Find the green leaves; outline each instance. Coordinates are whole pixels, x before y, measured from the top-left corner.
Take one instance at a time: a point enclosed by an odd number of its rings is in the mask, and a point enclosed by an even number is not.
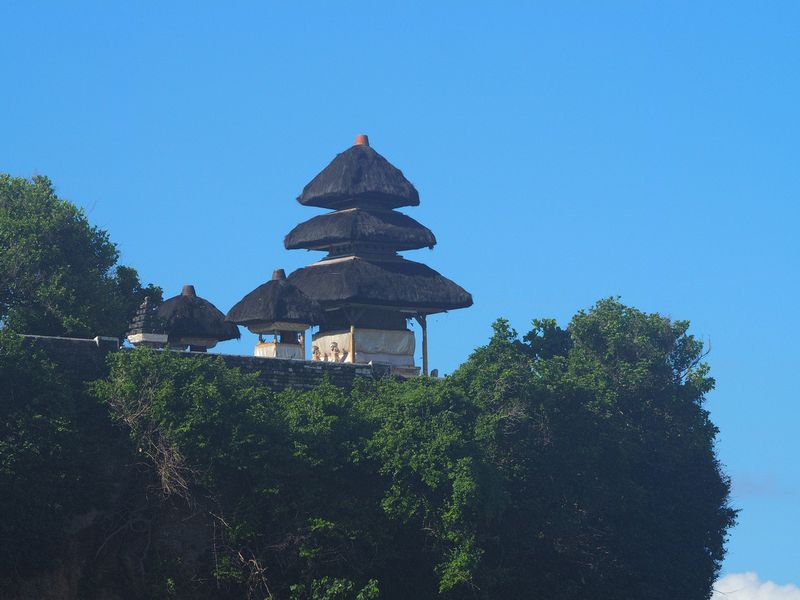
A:
[[[37,176],[30,180],[0,174],[0,323],[20,333],[88,337],[107,335],[122,337],[136,308],[147,294],[160,300],[161,289],[153,286],[142,287],[135,269],[117,265],[118,251],[105,231],[89,224],[84,213],[68,201],[58,198],[49,179]]]
[[[309,593],[306,587],[299,584],[292,585],[290,589],[291,595],[290,600],[377,600],[380,596],[378,581],[370,580],[363,588],[358,589],[355,583],[347,579],[326,577],[312,580]]]
[[[565,331],[549,320],[538,320],[520,344],[502,325],[489,345],[476,351],[453,376],[486,411],[477,430],[484,453],[480,460],[499,476],[501,505],[486,531],[494,535],[477,538],[484,552],[481,562],[482,580],[495,582],[491,597],[515,597],[533,588],[547,598],[689,597],[706,598],[719,568],[726,531],[734,522],[735,512],[728,507],[729,482],[721,472],[714,453],[715,430],[702,406],[705,393],[713,387],[700,342],[687,334],[688,323],[643,313],[609,298],[575,316]]]
[[[0,175],[0,440],[0,565],[17,572],[57,553],[68,520],[106,501],[112,475],[133,460],[124,439],[115,438],[105,411],[126,428],[137,461],[147,460],[162,491],[162,505],[152,506],[150,488],[140,490],[149,511],[177,504],[201,509],[213,534],[203,567],[191,567],[173,546],[160,548],[162,564],[186,565],[167,576],[153,569],[170,597],[208,582],[211,597],[255,595],[294,600],[359,600],[421,598],[547,598],[551,600],[638,598],[707,598],[724,554],[724,539],[736,516],[728,504],[729,484],[714,454],[716,429],[702,403],[713,386],[702,343],[688,333],[689,323],[642,312],[609,298],[576,315],[565,329],[551,319],[535,319],[522,340],[506,319],[494,322],[492,338],[449,378],[357,382],[349,392],[326,383],[313,391],[270,392],[255,377],[227,367],[221,357],[190,357],[141,349],[112,354],[110,378],[92,386],[103,407],[64,381],[51,363],[28,352],[11,331],[66,336],[123,335],[133,312],[146,294],[160,299],[161,289],[141,286],[135,269],[117,265],[118,253],[106,232],[90,224],[81,210],[56,195],[48,178],[23,179]],[[142,485],[134,475],[124,485]]]
[[[421,598],[521,598],[535,595],[552,600],[707,597],[724,552],[723,540],[736,515],[728,506],[729,483],[713,454],[716,430],[701,405],[712,384],[700,342],[687,333],[689,324],[638,311],[613,300],[603,300],[562,329],[552,320],[534,320],[532,330],[520,340],[507,322],[497,321],[494,336],[451,376],[443,379],[357,381],[350,392],[326,383],[314,390],[273,393],[213,356],[197,358],[139,349],[114,355],[111,377],[95,387],[156,468],[165,492],[204,507],[215,523],[215,563],[209,571],[235,595],[246,589],[276,598],[312,599]]]

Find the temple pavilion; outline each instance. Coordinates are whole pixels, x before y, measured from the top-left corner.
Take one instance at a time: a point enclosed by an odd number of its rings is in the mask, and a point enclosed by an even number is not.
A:
[[[313,359],[361,363],[378,362],[391,364],[395,373],[408,376],[420,373],[414,362],[415,336],[407,324],[410,319],[418,320],[422,334],[422,372],[428,374],[427,316],[472,305],[472,296],[458,285],[424,264],[406,259],[397,252],[435,246],[435,235],[421,223],[394,209],[419,205],[419,193],[403,174],[370,146],[366,135],[358,135],[354,145],[335,157],[332,162],[307,184],[297,200],[302,205],[330,210],[297,226],[286,236],[284,244],[287,249],[302,249],[327,252],[321,260],[291,273],[286,282],[320,304],[326,316],[311,340]]]
[[[246,326],[250,331],[259,335],[259,341],[255,349],[255,355],[270,358],[305,359],[305,332],[313,324],[320,325],[325,319],[325,313],[317,302],[304,294],[294,286],[288,283],[283,269],[275,269],[271,280],[256,288],[231,308],[226,317],[228,322]]]
[[[170,298],[159,304],[153,303],[147,296],[136,312],[127,334],[128,341],[134,345],[141,345],[156,348],[168,347],[178,350],[188,349],[197,352],[205,352],[221,341],[240,338],[238,327],[233,323],[225,320],[225,315],[209,301],[197,295],[194,286],[188,284],[183,286],[180,294]]]

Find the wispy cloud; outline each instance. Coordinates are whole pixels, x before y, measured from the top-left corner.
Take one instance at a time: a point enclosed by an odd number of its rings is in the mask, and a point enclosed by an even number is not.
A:
[[[715,592],[711,600],[800,600],[800,587],[793,584],[779,585],[771,581],[762,581],[755,572],[730,574],[717,581],[714,587]]]
[[[753,497],[794,497],[800,495],[800,489],[781,480],[773,473],[747,473],[732,476],[733,496],[742,498]]]

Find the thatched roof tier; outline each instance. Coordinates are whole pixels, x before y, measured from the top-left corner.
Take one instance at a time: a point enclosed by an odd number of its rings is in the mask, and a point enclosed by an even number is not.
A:
[[[180,338],[213,338],[219,341],[238,339],[240,335],[238,328],[234,323],[226,322],[224,314],[208,301],[196,295],[194,286],[185,284],[180,295],[165,300],[158,308],[156,315],[164,324],[165,330],[171,342]]]
[[[328,250],[332,245],[365,242],[378,244],[394,250],[408,250],[434,246],[437,242],[433,233],[414,219],[396,211],[354,208],[320,215],[296,226],[285,238],[284,244],[287,249],[305,249]]]
[[[324,319],[324,311],[318,302],[310,298],[293,285],[287,282],[283,269],[278,269],[273,274],[272,280],[261,285],[245,296],[231,309],[226,317],[227,321],[242,325],[249,326],[271,323],[320,324]]]
[[[164,332],[164,325],[157,316],[158,305],[152,301],[149,296],[146,296],[136,312],[129,327],[129,332],[125,335],[148,334],[155,333],[159,334]]]
[[[377,260],[354,256],[345,258],[327,259],[296,271],[289,276],[288,281],[327,308],[351,305],[383,306],[419,312],[427,314],[471,306],[473,302],[471,295],[462,288],[426,265],[399,258],[383,260]]]
[[[419,204],[419,194],[412,184],[406,179],[402,172],[391,164],[382,156],[370,147],[366,135],[359,135],[356,139],[356,144],[336,156],[333,161],[306,185],[297,200],[301,205],[335,209],[356,207],[395,208],[406,206],[415,206]]]

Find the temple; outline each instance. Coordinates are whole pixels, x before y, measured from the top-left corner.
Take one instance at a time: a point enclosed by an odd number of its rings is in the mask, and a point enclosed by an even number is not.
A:
[[[370,147],[367,135],[358,135],[354,145],[338,155],[306,185],[297,200],[301,205],[330,210],[298,225],[284,239],[285,248],[326,252],[326,257],[285,277],[284,269],[275,269],[272,279],[253,289],[224,315],[211,303],[197,296],[193,286],[185,285],[181,294],[156,305],[147,298],[137,312],[127,337],[133,345],[204,351],[222,341],[239,337],[238,324],[259,335],[254,355],[266,358],[305,360],[305,331],[314,325],[320,329],[312,337],[312,360],[342,363],[379,364],[401,378],[419,375],[420,367],[415,364],[416,339],[408,321],[417,320],[422,333],[422,373],[428,376],[427,315],[472,306],[472,296],[458,285],[424,264],[405,259],[399,252],[433,247],[437,241],[430,229],[395,209],[419,205],[419,194],[403,173]]]
[[[428,375],[427,336],[427,315],[470,306],[473,299],[468,292],[426,265],[405,259],[397,252],[435,246],[436,240],[432,232],[415,220],[393,209],[419,205],[419,193],[401,172],[370,146],[366,135],[358,135],[354,145],[340,154],[305,187],[297,200],[301,205],[332,210],[296,226],[285,238],[285,248],[324,251],[328,255],[319,261],[292,273],[286,281],[320,304],[326,315],[313,339],[313,359],[362,363],[377,362],[388,363],[398,375],[412,376],[420,372],[414,361],[416,340],[407,320],[416,318],[422,331],[422,372]]]

